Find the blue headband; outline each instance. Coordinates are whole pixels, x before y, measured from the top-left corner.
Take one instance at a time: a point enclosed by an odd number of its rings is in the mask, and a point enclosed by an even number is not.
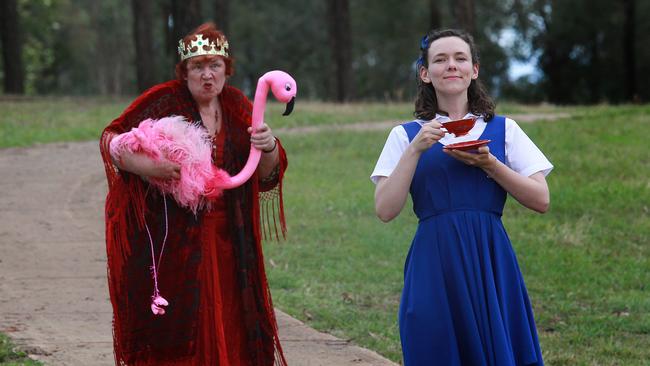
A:
[[[428,35],[426,35],[422,37],[420,44],[420,51],[424,51],[428,50],[429,46],[429,42]],[[416,62],[417,69],[419,69],[419,67],[424,65],[424,58],[421,54]]]

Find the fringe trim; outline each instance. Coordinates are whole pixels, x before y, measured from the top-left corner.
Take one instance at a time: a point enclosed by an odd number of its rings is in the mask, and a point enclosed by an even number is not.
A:
[[[283,200],[283,182],[284,174],[288,165],[285,151],[280,140],[276,138],[279,151],[279,163],[269,176],[259,181],[260,188],[258,196],[259,200],[260,218],[260,231],[264,240],[280,240],[280,233],[285,241],[287,231]]]
[[[264,192],[260,191],[259,193],[260,213],[260,228],[262,236],[264,240],[274,240],[279,241],[281,233],[282,239],[286,239],[286,232],[287,232],[285,215],[284,212],[282,188],[282,182],[281,179],[273,189]]]

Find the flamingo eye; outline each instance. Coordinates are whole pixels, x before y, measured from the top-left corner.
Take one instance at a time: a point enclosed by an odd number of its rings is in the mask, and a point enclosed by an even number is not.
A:
[[[288,83],[285,84],[285,89],[286,91],[290,91],[291,89],[291,85]]]

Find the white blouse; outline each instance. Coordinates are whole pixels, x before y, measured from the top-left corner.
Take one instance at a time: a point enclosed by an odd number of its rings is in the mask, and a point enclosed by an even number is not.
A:
[[[518,125],[513,119],[505,118],[505,149],[506,165],[523,176],[530,176],[541,171],[546,177],[554,167],[547,158]],[[400,124],[391,130],[374,170],[370,178],[376,184],[379,177],[388,177],[394,170],[404,152],[410,143],[406,131]],[[474,126],[467,135],[456,137],[452,134],[447,134],[437,142],[443,145],[479,139],[488,124],[479,116]],[[449,121],[449,117],[436,114],[435,120],[442,123]],[[464,118],[477,117],[469,112]],[[415,120],[422,125],[428,121]]]

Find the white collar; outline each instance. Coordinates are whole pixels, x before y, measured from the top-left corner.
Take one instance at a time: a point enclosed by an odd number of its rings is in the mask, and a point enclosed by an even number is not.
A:
[[[441,123],[450,121],[452,119],[448,116],[436,113],[434,120],[436,120]],[[482,118],[482,116],[480,115],[476,115],[470,112],[463,117],[463,119],[470,118]],[[418,119],[414,120],[422,125],[423,124],[429,122],[428,120]]]
[[[436,113],[436,115],[434,119],[440,122],[446,122],[451,120],[452,119],[448,116]],[[461,119],[473,118],[477,118],[481,117],[480,115],[476,115],[470,112],[469,112]]]

